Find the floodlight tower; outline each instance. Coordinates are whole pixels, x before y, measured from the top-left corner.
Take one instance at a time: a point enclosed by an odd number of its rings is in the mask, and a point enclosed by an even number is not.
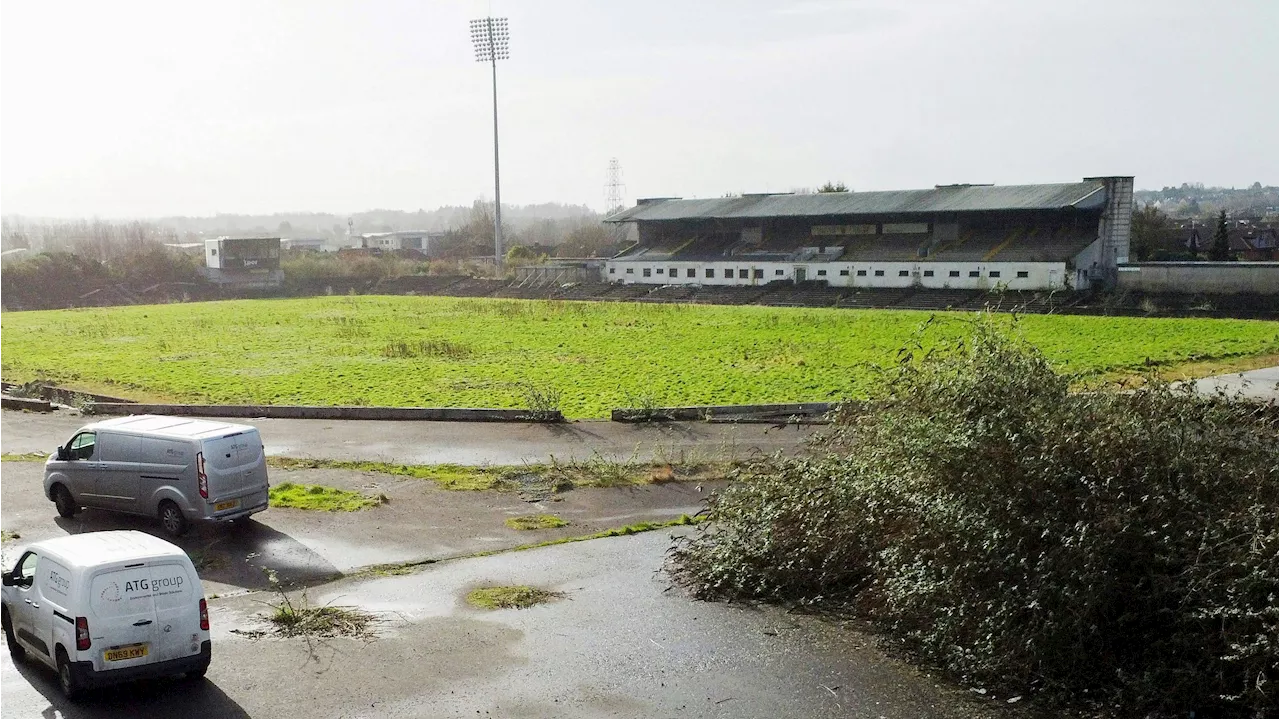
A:
[[[470,21],[470,30],[477,62],[487,62],[491,64],[493,83],[494,149],[495,199],[495,234],[494,245],[496,266],[500,268],[502,263],[502,235],[499,160],[497,86],[496,85],[496,61],[509,59],[507,18],[487,17]]]
[[[606,187],[607,214],[613,214],[623,209],[623,196],[625,185],[622,180],[622,171],[618,158],[611,158],[608,165]]]

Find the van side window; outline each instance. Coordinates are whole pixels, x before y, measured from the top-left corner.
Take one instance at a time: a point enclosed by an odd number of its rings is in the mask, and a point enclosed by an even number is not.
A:
[[[27,552],[19,562],[17,567],[14,572],[14,576],[16,585],[25,588],[30,588],[34,581],[38,556],[33,552]]]
[[[95,433],[91,432],[86,432],[78,435],[73,439],[70,445],[70,455],[72,459],[81,460],[92,459],[95,451]]]

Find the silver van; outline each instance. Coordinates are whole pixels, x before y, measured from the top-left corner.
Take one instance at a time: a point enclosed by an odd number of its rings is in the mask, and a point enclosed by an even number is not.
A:
[[[268,505],[268,478],[262,442],[258,430],[252,426],[188,418],[142,415],[105,420],[84,426],[45,463],[44,491],[62,517],[71,517],[85,507],[158,517],[165,531],[174,536],[184,534],[191,520],[232,521],[265,510]]]

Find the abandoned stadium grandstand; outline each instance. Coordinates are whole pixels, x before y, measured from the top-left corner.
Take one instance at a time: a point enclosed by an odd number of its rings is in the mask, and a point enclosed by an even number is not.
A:
[[[714,199],[658,198],[638,201],[636,206],[608,217],[606,223],[635,223],[638,242],[606,263],[604,278],[611,282],[666,285],[762,285],[774,282],[824,282],[830,287],[972,290],[1082,290],[1114,283],[1117,265],[1128,261],[1133,193],[1132,176],[1089,177],[1078,183],[1007,186],[981,185],[947,185],[928,190],[802,194],[766,194]]]

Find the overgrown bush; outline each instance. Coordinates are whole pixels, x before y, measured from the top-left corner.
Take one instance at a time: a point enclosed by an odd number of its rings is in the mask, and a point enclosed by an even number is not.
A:
[[[1124,716],[1273,716],[1277,702],[1277,418],[1276,405],[1260,406],[1152,381],[1139,392],[1075,394],[1037,351],[983,317],[963,341],[931,351],[905,350],[870,403],[837,411],[835,428],[809,459],[772,458],[750,467],[741,480],[710,500],[707,525],[673,549],[671,571],[698,596],[794,602],[861,614],[877,621],[925,658],[950,670],[967,683]]]

